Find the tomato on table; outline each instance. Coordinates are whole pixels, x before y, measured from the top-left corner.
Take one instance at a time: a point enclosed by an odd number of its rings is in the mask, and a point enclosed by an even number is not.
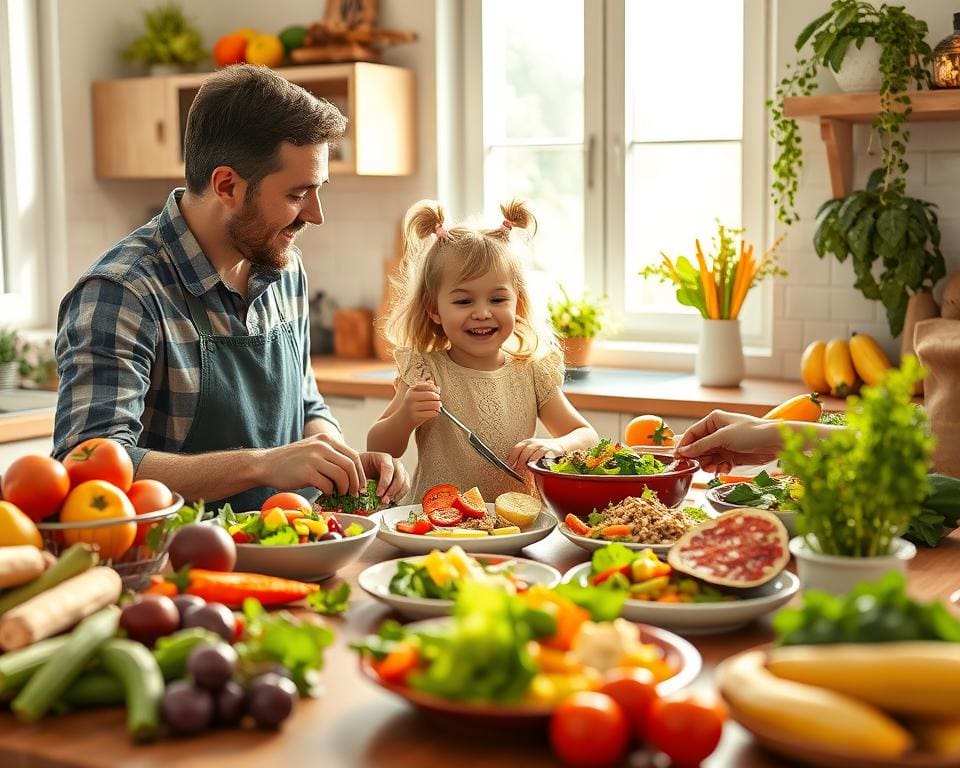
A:
[[[440,527],[450,527],[458,525],[463,521],[463,515],[459,510],[452,507],[440,508],[431,510],[428,514],[429,521],[435,526]]]
[[[132,460],[123,447],[117,442],[108,438],[91,438],[74,447],[64,459],[63,464],[67,470],[73,489],[86,481],[97,480],[106,481],[125,493],[130,489],[134,474]]]
[[[629,730],[626,716],[618,703],[608,695],[592,691],[580,691],[565,698],[554,711],[550,724],[550,742],[555,753],[564,763],[574,766],[604,766],[616,764],[625,754],[629,737]]]
[[[174,502],[174,496],[168,487],[158,481],[146,479],[135,481],[130,487],[127,493],[137,515],[143,515],[170,507]],[[134,542],[134,546],[145,545],[147,535],[150,529],[159,524],[159,522],[141,524],[137,525],[137,532]]]
[[[697,766],[716,749],[721,737],[726,711],[722,704],[705,702],[693,696],[689,695],[677,698],[655,700],[649,710],[646,735],[648,742],[654,747],[667,755],[676,764],[682,766]]]
[[[91,480],[78,485],[70,492],[61,510],[60,521],[64,523],[133,519],[136,513],[131,502],[119,488],[103,480]],[[134,522],[92,528],[68,529],[63,532],[67,544],[82,542],[98,545],[101,559],[118,559],[131,547],[136,536],[137,527]]]
[[[266,499],[261,508],[261,512],[264,513],[276,508],[286,511],[296,511],[307,513],[312,512],[312,506],[306,498],[299,494],[291,492],[279,492]]]
[[[674,445],[674,432],[666,424],[662,418],[654,415],[640,415],[631,420],[624,433],[624,442],[628,445],[641,445],[670,446]]]
[[[399,522],[395,525],[398,532],[417,535],[423,535],[434,528],[433,524],[428,520],[420,518],[414,522]]]
[[[422,502],[423,511],[428,514],[433,510],[452,507],[454,501],[459,495],[459,490],[455,486],[448,484],[442,484],[433,487],[426,492],[423,497]]]
[[[656,688],[657,682],[656,676],[649,669],[637,667],[627,668],[612,668],[604,677],[604,681],[599,690],[614,699],[622,708],[627,718],[629,726],[636,738],[642,741],[645,737],[650,710],[659,696]]]

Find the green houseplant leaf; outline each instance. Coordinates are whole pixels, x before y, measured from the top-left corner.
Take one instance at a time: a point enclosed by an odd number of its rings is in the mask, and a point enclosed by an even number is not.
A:
[[[208,52],[204,49],[202,35],[187,19],[179,5],[170,2],[144,12],[145,33],[130,44],[121,54],[125,60],[139,62],[148,67],[155,64],[170,64],[195,65],[208,57]]]
[[[560,295],[548,301],[548,310],[553,330],[562,338],[594,338],[610,325],[607,313],[606,295],[595,299],[585,292],[578,298],[572,298],[561,284]]]

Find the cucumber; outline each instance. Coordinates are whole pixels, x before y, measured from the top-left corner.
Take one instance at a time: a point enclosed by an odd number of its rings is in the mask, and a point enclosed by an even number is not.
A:
[[[127,731],[135,741],[144,741],[156,738],[160,727],[160,704],[164,689],[164,681],[159,664],[152,653],[140,643],[127,639],[111,639],[104,643],[100,651],[99,658],[103,668],[121,681],[124,689],[127,713]]]
[[[65,581],[86,571],[95,565],[99,559],[96,553],[84,544],[74,544],[62,554],[55,564],[34,580],[16,589],[9,591],[0,598],[0,615],[41,593]]]
[[[11,707],[18,718],[26,722],[33,722],[40,719],[48,711],[101,648],[104,642],[116,635],[118,629],[120,610],[117,606],[109,606],[82,620],[69,636],[59,653],[48,660],[33,676],[14,700]]]
[[[0,698],[10,698],[19,691],[40,667],[60,651],[67,641],[67,637],[57,637],[39,641],[25,648],[0,655]]]
[[[92,670],[77,677],[62,695],[57,703],[58,710],[67,711],[79,708],[117,705],[123,704],[125,700],[125,694],[123,685],[119,679],[113,675],[99,670]]]

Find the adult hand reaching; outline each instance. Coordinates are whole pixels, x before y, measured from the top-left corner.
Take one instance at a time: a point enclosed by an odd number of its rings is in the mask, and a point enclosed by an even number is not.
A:
[[[384,452],[365,452],[360,454],[361,463],[367,476],[378,478],[377,495],[383,505],[387,505],[404,497],[410,488],[410,480],[408,472],[401,461]]]
[[[679,457],[693,458],[699,460],[703,469],[715,472],[729,472],[735,465],[763,464],[773,460],[782,447],[782,439],[778,427],[785,422],[772,421],[743,414],[715,410],[685,431],[677,446],[675,454]]]

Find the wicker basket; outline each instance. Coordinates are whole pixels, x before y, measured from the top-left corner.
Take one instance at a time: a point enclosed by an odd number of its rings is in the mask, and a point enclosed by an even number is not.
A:
[[[112,567],[121,575],[125,590],[142,590],[149,585],[150,577],[161,570],[167,563],[167,552],[172,534],[164,532],[155,551],[145,544],[132,546],[118,559],[103,559],[100,564]],[[110,528],[135,522],[138,526],[152,523],[157,524],[176,514],[184,504],[183,497],[175,493],[174,502],[170,507],[142,515],[137,515],[135,519],[123,518],[105,520],[68,523],[58,522],[42,522],[37,524],[46,549],[58,557],[70,545],[66,540],[64,532],[69,530]]]

